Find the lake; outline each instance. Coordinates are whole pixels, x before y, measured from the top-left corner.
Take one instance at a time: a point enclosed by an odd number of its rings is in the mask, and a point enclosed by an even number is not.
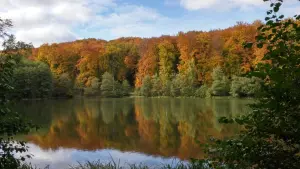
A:
[[[29,152],[35,156],[28,161],[39,167],[44,167],[49,164],[51,168],[66,168],[79,162],[100,160],[104,162],[114,160],[123,164],[142,163],[150,166],[165,164],[171,164],[181,161],[185,161],[191,158],[202,158],[204,155],[198,142],[205,143],[212,137],[223,138],[228,137],[239,131],[239,127],[235,125],[223,125],[218,123],[218,118],[223,116],[232,117],[245,113],[250,110],[246,105],[254,101],[250,99],[218,98],[208,99],[184,98],[126,98],[114,99],[92,98],[76,98],[68,100],[59,99],[57,100],[28,100],[19,102],[16,107],[17,111],[24,114],[36,124],[40,125],[41,129],[37,132],[21,137],[29,142]]]

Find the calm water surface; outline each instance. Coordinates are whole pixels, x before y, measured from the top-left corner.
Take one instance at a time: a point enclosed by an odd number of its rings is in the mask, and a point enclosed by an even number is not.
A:
[[[26,116],[42,127],[38,132],[36,132],[24,137],[29,143],[29,152],[35,156],[29,161],[40,167],[44,167],[49,164],[51,168],[68,168],[68,166],[79,162],[100,160],[104,162],[111,161],[112,158],[122,164],[131,163],[141,163],[154,166],[157,165],[175,163],[180,160],[183,161],[192,158],[203,158],[203,153],[197,141],[204,143],[212,136],[220,138],[231,136],[239,130],[237,126],[231,125],[223,125],[219,124],[217,119],[222,116],[233,117],[250,110],[246,105],[254,101],[247,99],[232,99],[224,98],[206,99],[184,98],[132,98],[112,99],[90,98],[76,98],[69,100],[47,100],[23,101],[17,104],[17,111],[24,113]]]

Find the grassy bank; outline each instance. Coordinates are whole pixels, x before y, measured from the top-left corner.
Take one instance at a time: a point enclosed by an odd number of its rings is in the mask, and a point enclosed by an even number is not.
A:
[[[142,164],[129,164],[123,165],[121,166],[119,162],[117,163],[114,161],[108,163],[104,163],[100,161],[96,161],[92,162],[88,161],[84,163],[79,163],[76,165],[71,165],[67,168],[64,169],[207,169],[211,168],[206,165],[201,163],[191,163],[187,164],[181,163],[177,163],[165,165],[164,164],[151,166]],[[29,164],[24,164],[18,169],[42,169]],[[50,166],[46,166],[45,168],[41,168],[44,169],[48,169],[52,167]]]

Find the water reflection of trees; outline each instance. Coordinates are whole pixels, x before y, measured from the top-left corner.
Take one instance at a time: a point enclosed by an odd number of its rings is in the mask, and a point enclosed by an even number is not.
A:
[[[201,149],[196,140],[205,143],[211,136],[218,137],[226,137],[238,131],[236,126],[221,125],[217,122],[217,118],[221,116],[234,116],[246,111],[245,104],[249,101],[233,100],[211,99],[213,100],[164,98],[155,99],[147,98],[126,99],[77,99],[66,101],[53,101],[41,104],[28,104],[22,107],[25,110],[32,116],[39,115],[35,110],[40,111],[39,106],[45,106],[49,108],[46,112],[49,126],[47,132],[33,134],[27,137],[30,141],[46,149],[56,149],[60,147],[71,148],[75,148],[83,150],[93,150],[107,148],[112,148],[124,151],[134,151],[141,152],[153,155],[172,156],[176,156],[182,159],[187,159],[192,157],[199,158],[203,156]]]

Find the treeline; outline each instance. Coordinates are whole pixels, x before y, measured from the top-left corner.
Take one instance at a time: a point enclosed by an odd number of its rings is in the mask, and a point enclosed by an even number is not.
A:
[[[50,45],[45,44],[38,48],[33,49],[32,53],[28,58],[31,60],[42,62],[48,65],[52,74],[53,84],[53,96],[71,96],[75,94],[92,95],[96,95],[103,94],[103,96],[116,97],[127,95],[135,88],[136,94],[147,96],[194,96],[203,97],[208,95],[215,96],[215,95],[252,96],[256,93],[258,86],[258,79],[248,79],[241,76],[248,72],[260,62],[265,52],[265,49],[254,48],[248,49],[244,49],[244,43],[255,40],[257,29],[262,23],[259,20],[251,24],[239,23],[232,27],[222,30],[215,30],[207,32],[197,31],[193,31],[185,33],[181,32],[176,36],[162,36],[158,38],[121,38],[116,40],[108,41],[93,39],[88,39],[71,42]],[[220,73],[222,75],[213,75]]]
[[[254,97],[259,93],[261,86],[261,79],[253,77],[251,78],[244,77],[234,76],[230,79],[226,76],[221,67],[216,67],[218,68],[213,69],[212,76],[212,85],[210,86],[204,84],[198,87],[192,83],[185,83],[186,78],[190,77],[180,77],[180,75],[173,76],[173,80],[168,81],[164,84],[161,79],[157,76],[151,77],[147,75],[142,82],[142,86],[135,91],[136,95],[147,96],[145,97],[156,96],[169,96],[176,97],[180,96],[191,97],[197,97],[204,98],[214,96],[224,96],[245,97]]]

